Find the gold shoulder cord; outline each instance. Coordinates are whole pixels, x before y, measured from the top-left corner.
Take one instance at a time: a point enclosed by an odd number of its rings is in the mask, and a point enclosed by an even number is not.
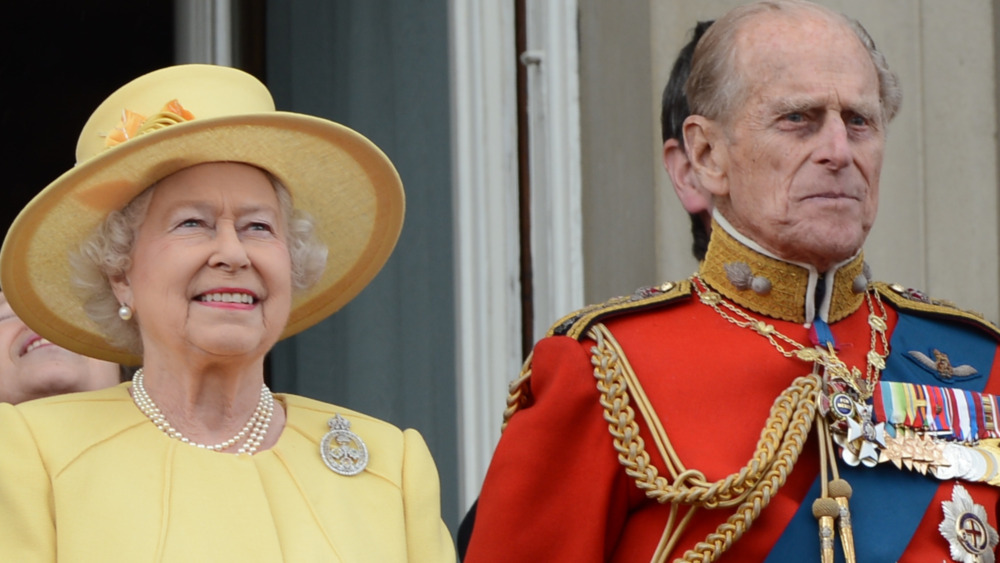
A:
[[[630,402],[629,379],[635,388],[633,392],[647,421],[659,427],[659,421],[645,400],[645,396],[617,341],[603,323],[592,326],[588,335],[595,343],[592,349],[592,361],[605,417],[621,464],[646,496],[661,503],[670,503],[672,507],[663,538],[653,560],[662,562],[673,549],[697,508],[719,508],[737,506],[736,512],[679,560],[687,562],[713,562],[742,536],[786,481],[802,450],[816,416],[817,397],[821,389],[821,376],[816,373],[797,378],[774,402],[754,455],[740,471],[715,482],[708,482],[703,473],[683,466],[661,426],[653,432],[664,455],[669,481],[651,464]],[[683,505],[689,507],[684,515],[679,514]]]
[[[501,429],[501,433],[504,431],[511,418],[517,411],[531,402],[530,390],[527,384],[531,376],[531,364],[533,356],[533,352],[528,355],[523,364],[518,378],[511,382],[508,386],[507,406],[504,411]]]
[[[677,282],[666,282],[658,286],[641,288],[630,296],[615,297],[603,303],[587,306],[558,320],[547,332],[546,337],[555,335],[558,327],[566,330],[560,334],[576,340],[580,338],[586,330],[596,319],[606,315],[624,312],[637,307],[645,307],[651,304],[665,303],[677,298],[689,296],[691,289],[691,281],[685,280]],[[529,383],[532,371],[531,366],[533,355],[533,350],[524,361],[518,377],[508,385],[507,406],[504,411],[501,432],[505,429],[512,416],[519,410],[533,403]]]

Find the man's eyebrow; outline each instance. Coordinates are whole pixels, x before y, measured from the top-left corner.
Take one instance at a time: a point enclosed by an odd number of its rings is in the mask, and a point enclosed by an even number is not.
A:
[[[770,110],[775,115],[780,116],[795,113],[802,113],[823,105],[823,103],[812,98],[800,97],[795,97],[791,98],[783,98],[775,101]],[[873,118],[879,115],[880,111],[880,104],[877,102],[860,101],[857,103],[846,105],[842,108],[842,111],[855,113],[866,117]]]
[[[802,98],[784,98],[777,101],[772,107],[772,111],[776,114],[780,115],[803,112],[809,110],[817,105],[814,100]]]
[[[881,104],[879,103],[860,102],[860,103],[850,105],[844,108],[847,110],[868,118],[873,119],[881,115]]]

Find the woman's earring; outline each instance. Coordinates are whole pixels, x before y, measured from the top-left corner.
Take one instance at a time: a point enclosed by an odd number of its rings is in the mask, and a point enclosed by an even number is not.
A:
[[[133,310],[126,304],[122,303],[118,311],[118,316],[124,321],[128,321],[132,318],[133,314]]]

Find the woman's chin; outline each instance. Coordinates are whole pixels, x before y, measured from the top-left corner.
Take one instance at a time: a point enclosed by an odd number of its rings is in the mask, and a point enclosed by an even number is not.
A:
[[[259,356],[263,356],[268,351],[269,347],[264,345],[259,341],[255,342],[235,342],[231,340],[219,342],[206,342],[198,344],[197,347],[201,352],[207,355],[223,358],[242,358]]]

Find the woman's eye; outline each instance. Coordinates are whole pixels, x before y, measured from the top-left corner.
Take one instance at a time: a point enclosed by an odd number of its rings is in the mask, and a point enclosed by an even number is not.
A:
[[[248,225],[248,230],[255,231],[268,232],[272,232],[273,230],[270,224],[263,222],[253,222]]]
[[[182,221],[178,224],[178,227],[197,227],[202,225],[204,223],[200,219],[190,218]]]

